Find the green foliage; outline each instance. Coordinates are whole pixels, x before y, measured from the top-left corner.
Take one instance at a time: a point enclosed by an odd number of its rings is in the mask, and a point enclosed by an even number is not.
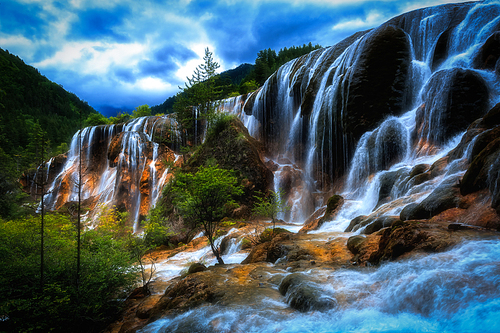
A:
[[[117,124],[124,123],[130,120],[131,118],[131,116],[127,113],[120,113],[115,117],[110,117],[109,120],[111,124]]]
[[[253,70],[254,66],[250,64],[243,64],[234,69],[228,70],[219,74],[214,77],[215,87],[222,87],[221,94],[219,98],[223,99],[232,96],[236,96],[240,95],[239,90],[240,84],[245,77]],[[174,96],[167,98],[162,104],[155,106],[151,107],[152,113],[160,113],[169,114],[175,112],[174,105],[178,98],[182,98],[183,92],[181,92]]]
[[[260,243],[264,243],[270,241],[277,235],[281,233],[289,233],[289,231],[283,228],[266,228],[261,234],[259,239],[260,241]]]
[[[80,100],[77,96],[64,90],[62,86],[50,81],[39,73],[37,69],[27,65],[18,57],[0,48],[0,78],[1,118],[2,127],[0,131],[4,139],[0,143],[0,147],[19,164],[23,172],[26,168],[16,156],[22,155],[29,143],[29,132],[34,122],[38,121],[41,129],[47,133],[47,138],[51,144],[50,148],[54,149],[63,142],[69,142],[72,136],[79,128],[80,113],[84,119],[96,111],[85,102]]]
[[[170,237],[173,233],[169,231],[168,221],[166,217],[167,213],[165,212],[165,208],[161,205],[157,205],[151,209],[144,222],[144,239],[147,245],[151,247],[154,247],[162,245],[167,245]]]
[[[137,118],[147,116],[151,116],[151,110],[147,104],[139,106],[137,108],[133,110],[132,117],[133,118]]]
[[[16,212],[24,197],[17,182],[16,164],[13,158],[4,152],[0,146],[0,217],[7,218],[12,217]]]
[[[176,175],[175,182],[172,186],[173,199],[180,211],[184,219],[191,222],[195,225],[203,227],[205,235],[208,239],[212,247],[212,251],[219,261],[222,261],[217,250],[214,246],[214,240],[220,221],[230,213],[232,209],[237,207],[234,197],[242,194],[243,190],[238,183],[238,179],[229,170],[221,169],[216,166],[203,167],[202,165],[196,173],[184,173],[180,172]]]
[[[302,46],[287,48],[286,47],[282,49],[276,55],[276,51],[271,49],[263,50],[259,51],[256,58],[254,70],[248,74],[246,78],[242,82],[242,83],[254,81],[261,87],[267,79],[281,66],[289,61],[311,52],[322,47],[319,45],[313,45],[310,43]]]
[[[108,125],[110,122],[110,120],[101,114],[99,113],[93,113],[89,115],[85,121],[83,127],[94,126],[104,125]]]
[[[40,222],[38,217],[32,216],[8,221],[0,220],[0,298],[0,318],[9,318],[0,322],[0,330],[27,332],[89,332],[102,330],[102,325],[118,312],[119,304],[118,299],[123,297],[123,292],[131,289],[137,277],[136,271],[133,267],[131,254],[124,250],[126,246],[125,240],[104,229],[96,229],[87,231],[82,234],[82,259],[79,289],[75,284],[76,229],[74,225],[67,216],[58,214],[45,215],[45,282],[42,290],[39,283],[40,269]]]
[[[277,192],[271,190],[267,198],[260,196],[255,196],[256,202],[252,211],[254,215],[269,218],[272,220],[273,226],[273,230],[279,213],[285,213],[290,210],[291,207],[287,205],[284,197],[284,193],[281,189]]]
[[[252,80],[245,82],[240,85],[239,92],[241,94],[246,94],[256,90],[259,86],[257,82],[255,80]]]
[[[238,116],[224,113],[217,113],[215,114],[214,114],[211,126],[207,129],[207,137],[209,137],[216,138],[219,134],[230,126],[231,122],[238,118],[236,117]]]
[[[63,142],[56,148],[55,153],[56,155],[63,154],[69,151],[69,147],[67,143]]]
[[[182,142],[182,146],[191,145],[196,145],[201,141],[200,136],[195,134],[201,133],[202,125],[200,121],[207,120],[209,127],[212,120],[217,106],[215,102],[220,96],[220,91],[215,82],[216,71],[220,66],[213,58],[212,52],[207,48],[205,51],[204,62],[196,68],[191,78],[187,78],[188,81],[182,91],[177,94],[177,98],[173,107],[175,111],[175,116],[183,135]]]

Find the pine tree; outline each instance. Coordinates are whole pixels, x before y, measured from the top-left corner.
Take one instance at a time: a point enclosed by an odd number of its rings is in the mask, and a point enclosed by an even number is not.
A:
[[[205,50],[204,63],[198,66],[191,77],[187,77],[187,81],[184,88],[179,88],[182,90],[177,95],[177,100],[173,107],[176,114],[176,118],[183,134],[183,146],[192,145],[197,144],[202,130],[201,121],[206,121],[208,125],[212,122],[216,107],[215,102],[220,94],[220,92],[216,86],[215,81],[216,71],[220,66],[213,58],[213,54],[207,47]]]

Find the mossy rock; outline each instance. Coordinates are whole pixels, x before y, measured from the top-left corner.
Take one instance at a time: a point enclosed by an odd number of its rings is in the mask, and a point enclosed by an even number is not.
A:
[[[205,271],[207,268],[204,264],[200,263],[192,263],[189,268],[187,273],[189,274],[193,274],[199,272]]]
[[[259,238],[261,243],[269,242],[270,241],[275,237],[280,234],[285,233],[291,233],[291,232],[283,228],[278,228],[280,227],[272,229],[273,228],[266,228],[262,233]]]
[[[273,180],[273,174],[264,164],[260,157],[260,153],[263,149],[262,145],[255,139],[249,135],[248,131],[237,117],[230,116],[226,116],[217,122],[207,136],[205,141],[191,157],[183,168],[187,172],[195,172],[198,167],[209,164],[216,164],[221,168],[235,171],[244,189],[244,194],[236,200],[242,205],[240,206],[252,207],[254,203],[254,197],[257,191],[266,192]],[[242,215],[237,218],[246,218],[245,213],[250,214],[251,210],[241,211]]]

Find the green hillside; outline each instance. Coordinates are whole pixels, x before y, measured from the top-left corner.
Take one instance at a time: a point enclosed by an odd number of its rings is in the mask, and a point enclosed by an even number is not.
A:
[[[62,143],[68,142],[79,127],[79,111],[85,120],[90,113],[97,113],[94,109],[75,95],[64,90],[62,86],[52,82],[40,74],[38,70],[26,64],[18,57],[0,48],[0,106],[1,134],[3,138],[0,147],[8,154],[12,156],[19,153],[19,149],[26,149],[29,143],[29,133],[34,122],[38,121],[41,127],[47,134],[50,144],[53,149]]]
[[[18,57],[0,48],[0,195],[0,216],[9,216],[12,211],[14,203],[19,199],[18,185],[16,181],[23,171],[35,167],[40,159],[40,137],[48,141],[44,154],[45,159],[50,154],[55,154],[70,141],[73,134],[79,129],[79,112],[85,120],[90,113],[97,113],[93,108],[73,94],[66,91],[59,85],[52,82],[40,74],[38,70],[26,64]]]

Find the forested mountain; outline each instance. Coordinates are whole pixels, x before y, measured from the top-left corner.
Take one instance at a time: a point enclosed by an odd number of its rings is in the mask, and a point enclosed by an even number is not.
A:
[[[65,91],[62,86],[52,82],[42,75],[33,67],[26,64],[18,57],[0,48],[0,194],[0,216],[6,216],[10,215],[13,202],[16,201],[17,179],[24,171],[37,165],[41,158],[39,146],[43,146],[44,158],[51,154],[62,152],[70,141],[73,134],[78,130],[80,113],[83,120],[96,111],[85,102],[79,99],[75,94]]]
[[[62,143],[67,143],[79,127],[79,113],[82,112],[82,119],[86,119],[90,113],[97,113],[94,109],[85,102],[79,99],[75,94],[67,92],[63,87],[49,80],[39,73],[37,69],[24,63],[22,59],[0,48],[0,108],[0,119],[1,125],[0,129],[2,137],[0,145],[4,152],[12,156],[18,154],[29,145],[29,135],[34,123],[39,122],[41,129],[47,133],[51,148],[55,148]]]

